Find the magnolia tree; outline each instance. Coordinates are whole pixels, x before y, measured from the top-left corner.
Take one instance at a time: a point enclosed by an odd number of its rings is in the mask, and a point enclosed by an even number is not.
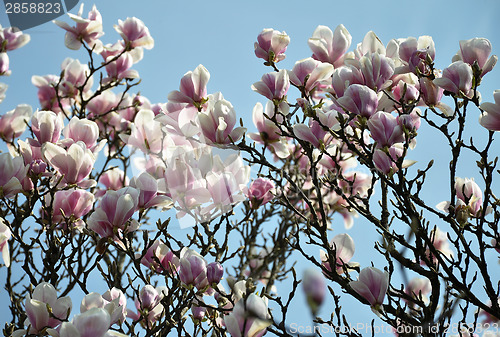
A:
[[[201,65],[181,77],[179,89],[170,92],[166,103],[151,104],[147,98],[135,93],[140,81],[134,66],[155,43],[146,26],[138,18],[128,18],[114,26],[120,40],[113,44],[104,44],[101,13],[94,6],[85,18],[82,10],[65,22],[54,22],[65,31],[64,43],[71,50],[85,49],[87,60],[65,59],[56,75],[32,76],[32,83],[38,88],[39,108],[22,105],[0,116],[0,135],[5,143],[0,161],[0,245],[10,312],[3,330],[5,336],[167,336],[261,336],[266,333],[283,336],[324,333],[325,326],[338,335],[359,336],[364,333],[353,328],[358,318],[340,307],[342,300],[359,301],[373,310],[373,324],[385,323],[398,335],[445,336],[453,322],[460,322],[458,334],[469,335],[483,330],[491,336],[500,318],[498,273],[492,276],[498,265],[500,208],[493,188],[498,158],[491,151],[496,131],[500,131],[500,91],[494,92],[494,102],[481,103],[479,85],[498,60],[485,37],[461,41],[450,65],[442,71],[435,68],[435,44],[430,36],[395,39],[384,45],[372,31],[355,46],[347,29],[341,24],[333,30],[319,25],[308,41],[313,56],[296,62],[292,69],[279,69],[290,38],[283,32],[266,28],[256,37],[255,54],[269,69],[252,87],[266,103],[256,103],[253,110],[254,134],[238,123],[234,107],[220,92],[208,93],[209,71]],[[423,129],[434,130],[450,149],[449,169],[436,171],[432,161],[416,163],[408,158],[417,150],[418,131]],[[378,232],[368,250],[383,257],[370,264],[354,263],[355,243],[348,231],[357,216]],[[8,52],[27,44],[29,37],[13,27],[1,29],[0,73],[9,74]],[[297,293],[303,291],[314,319],[309,332],[294,329],[289,315]],[[429,175],[441,176],[449,199],[435,206],[424,199]],[[176,232],[170,218],[190,219],[192,226]],[[479,120],[482,134],[479,142],[464,135]],[[477,162],[474,176],[459,176],[460,166]],[[308,266],[304,274],[296,274],[295,263]],[[83,293],[83,301],[75,303],[77,293]]]

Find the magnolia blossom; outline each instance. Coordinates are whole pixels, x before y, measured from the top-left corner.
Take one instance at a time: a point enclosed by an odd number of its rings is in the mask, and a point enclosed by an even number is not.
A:
[[[254,294],[250,294],[246,299],[242,299],[237,302],[230,314],[224,317],[224,323],[229,333],[234,337],[262,337],[266,332],[267,327],[271,325],[271,317],[268,311],[267,304],[267,299],[263,299],[263,298]]]
[[[269,99],[278,103],[275,105],[277,105],[286,99],[286,95],[288,91],[290,84],[289,76],[287,71],[282,68],[279,72],[275,72],[264,74],[259,82],[254,83],[251,88],[255,91]]]
[[[431,239],[432,245],[438,253],[438,255],[442,255],[442,257],[445,261],[452,258],[454,254],[450,247],[447,234],[446,232],[442,232],[439,228],[436,227],[431,230],[429,234],[429,238]],[[433,263],[437,264],[439,262],[437,256],[432,251],[430,247],[427,247],[425,254],[427,258]],[[426,261],[421,261],[421,264],[426,264]]]
[[[29,121],[32,115],[32,110],[31,106],[24,104],[20,104],[13,110],[9,111],[4,114],[0,116],[0,137],[6,141],[10,142],[21,135],[25,131]]]
[[[307,58],[296,62],[291,72],[289,72],[290,82],[298,86],[303,86],[305,91],[309,93],[315,89],[322,84],[329,82],[333,73],[334,69],[333,65],[315,60],[312,58]]]
[[[70,146],[67,150],[57,145],[48,142],[43,144],[42,149],[42,155],[45,161],[57,170],[62,177],[62,182],[68,184],[76,184],[82,187],[89,187],[95,184],[95,182],[89,180],[84,182],[91,172],[96,159],[94,155],[86,146],[82,141],[78,141]]]
[[[207,144],[230,144],[235,143],[241,139],[247,128],[241,127],[233,128],[236,124],[236,113],[230,102],[226,100],[218,100],[208,108],[206,112],[200,112],[198,115],[200,125],[202,132]]]
[[[8,153],[0,153],[0,196],[9,198],[26,189],[32,188],[32,185],[26,184],[26,180],[31,181],[27,177],[29,166],[24,164],[23,156],[13,157]]]
[[[125,20],[126,21],[118,20],[118,25],[113,26],[123,39],[128,50],[140,47],[147,49],[152,49],[154,46],[154,40],[151,36],[149,30],[141,20],[137,18],[133,17],[131,19],[130,17]]]
[[[377,144],[378,147],[383,147],[387,146],[390,147],[397,143],[405,142],[403,131],[401,127],[398,123],[398,119],[390,113],[384,112],[379,111],[370,117],[367,123],[368,128],[370,131],[372,137]]]
[[[347,89],[355,84],[359,84],[364,85],[365,82],[364,77],[360,69],[359,69],[353,65],[349,64],[336,68],[332,76],[332,86],[335,93],[337,97],[342,97]]]
[[[289,36],[284,32],[280,32],[271,28],[267,28],[260,33],[257,38],[257,42],[254,43],[255,53],[256,56],[270,62],[277,62],[281,61],[286,58],[284,53],[287,47],[290,42]]]
[[[82,17],[83,13],[83,3],[76,16],[75,14],[67,13],[72,20],[76,22],[76,26],[71,26],[67,23],[61,21],[55,20],[53,22],[60,27],[67,31],[65,37],[65,44],[67,48],[74,50],[79,50],[84,41],[90,49],[97,53],[100,53],[102,49],[102,44],[98,39],[104,35],[102,28],[102,17],[100,13],[94,5],[88,14],[88,18],[86,19]]]
[[[285,138],[281,136],[281,130],[272,119],[274,117],[278,123],[282,122],[283,117],[274,113],[274,105],[272,101],[268,101],[265,108],[265,112],[261,103],[258,103],[254,106],[252,115],[254,124],[257,127],[258,133],[249,133],[248,136],[255,141],[261,143],[268,145],[277,156],[281,158],[287,158],[290,154]]]
[[[376,148],[373,154],[373,162],[377,170],[387,175],[391,175],[398,171],[399,169],[397,164],[400,160],[404,153],[403,144],[401,143],[397,143],[387,148]],[[406,168],[414,164],[415,162],[414,160],[410,160],[404,159],[401,165],[402,168]]]
[[[135,299],[135,305],[138,312],[136,313],[129,309],[127,312],[127,317],[132,318],[134,321],[139,320],[143,327],[152,327],[155,322],[160,319],[164,312],[164,308],[161,300],[168,294],[168,290],[165,286],[154,287],[150,285],[145,285],[139,293],[139,297]]]
[[[495,90],[493,95],[495,103],[487,102],[481,104],[480,107],[483,111],[479,119],[479,122],[482,126],[491,131],[500,131],[500,90]]]
[[[79,94],[80,90],[85,93],[89,91],[93,84],[93,78],[89,77],[90,71],[86,64],[81,64],[79,60],[74,60],[70,58],[66,58],[63,62],[61,66],[64,75],[62,78],[59,88],[63,97],[69,97],[73,98],[78,99]]]
[[[460,49],[451,61],[455,62],[460,60],[473,66],[475,62],[481,71],[480,76],[483,77],[487,73],[492,70],[496,63],[498,59],[497,55],[490,56],[492,48],[491,44],[489,40],[484,38],[475,38],[468,40],[462,40],[459,42],[460,46]]]
[[[181,281],[187,286],[192,286],[196,287],[200,291],[205,289],[209,284],[207,277],[207,264],[204,258],[198,253],[191,249],[183,249],[181,252],[180,263],[179,276]]]
[[[11,236],[11,232],[9,226],[7,226],[5,222],[1,217],[0,220],[0,249],[5,266],[8,267],[10,266],[10,254],[8,242]]]
[[[358,84],[351,84],[344,93],[342,97],[337,100],[337,104],[349,112],[354,114],[359,115],[366,117],[370,117],[377,111],[378,101],[378,97],[376,92],[367,86]]]
[[[165,195],[160,195],[158,192],[158,181],[153,176],[146,172],[142,172],[138,177],[133,177],[130,182],[130,186],[135,188],[139,191],[138,202],[138,207],[146,209],[152,207],[162,207],[163,209],[167,209],[172,207],[172,202],[171,198]]]
[[[138,208],[139,191],[131,187],[125,187],[117,191],[108,190],[101,200],[98,206],[88,219],[87,226],[102,237],[120,238],[123,233],[134,231],[139,227],[138,222],[134,219],[129,222],[133,214]]]
[[[54,199],[51,204],[52,206],[52,220],[57,224],[62,224],[63,227],[66,227],[66,220],[67,218],[74,228],[80,229],[84,227],[84,223],[81,218],[91,210],[94,202],[94,196],[92,193],[79,189],[72,189],[70,190],[59,190],[54,195]]]
[[[54,75],[36,76],[36,75],[32,77],[32,84],[38,88],[38,98],[40,102],[41,107],[43,110],[52,111],[58,114],[62,110],[68,109],[71,103],[70,99],[62,97],[57,93],[55,88],[58,84],[60,80],[58,76]]]
[[[1,75],[6,76],[10,76],[11,72],[9,69],[9,58],[7,54],[7,53],[2,52],[1,54],[0,52],[0,77]]]
[[[190,71],[185,74],[181,80],[179,91],[173,91],[168,94],[168,100],[172,103],[187,103],[199,107],[205,103],[207,99],[207,90],[206,86],[210,78],[210,75],[208,71],[201,63],[194,71]]]
[[[426,278],[417,277],[410,280],[405,289],[405,293],[412,297],[416,299],[421,300],[425,303],[428,302],[428,295],[432,289],[431,282]],[[406,302],[413,303],[408,301]]]
[[[351,35],[341,23],[333,33],[329,27],[319,25],[313,33],[313,36],[308,40],[308,44],[313,53],[313,58],[323,62],[327,62],[337,67],[342,65],[344,55],[350,47],[352,39]]]
[[[427,61],[433,61],[435,57],[435,45],[431,36],[420,36],[418,39],[411,37],[405,39],[399,43],[399,57],[403,64],[395,71],[400,74],[407,72],[411,72],[417,74],[429,75],[431,69]]]
[[[62,116],[58,116],[55,112],[51,111],[36,111],[33,116],[31,121],[32,123],[32,130],[34,134],[37,139],[39,146],[47,142],[55,143],[59,140],[64,124]]]
[[[213,286],[218,284],[221,280],[223,276],[224,272],[223,266],[218,262],[213,262],[209,264],[208,263],[206,272],[207,274],[207,280],[209,284]]]
[[[461,61],[456,61],[446,68],[443,71],[442,77],[434,79],[433,83],[445,90],[458,95],[462,95],[471,98],[474,94],[472,88],[472,84],[473,76],[472,69],[470,65]]]
[[[111,318],[109,313],[105,309],[96,307],[82,313],[74,316],[71,322],[65,322],[61,324],[58,337],[126,337],[126,335],[117,332],[113,330],[109,330],[111,323]]]
[[[145,109],[141,109],[135,116],[134,122],[131,126],[131,135],[120,134],[121,139],[130,146],[140,149],[143,153],[159,153],[163,147],[161,124],[155,120],[155,116],[152,110]]]
[[[364,79],[364,84],[377,92],[381,91],[389,87],[392,83],[391,77],[393,76],[395,67],[393,60],[383,55],[376,53],[363,56],[359,61],[359,67],[363,75]]]
[[[360,264],[353,262],[349,263],[354,254],[355,249],[355,245],[353,240],[348,234],[344,233],[335,236],[330,242],[330,248],[333,253],[334,251],[335,271],[339,274],[343,274],[346,267],[348,272],[350,267],[354,267]],[[330,264],[328,254],[324,251],[320,250],[320,255],[323,267],[328,271],[332,271],[332,267]]]
[[[114,56],[109,56],[106,60],[106,64],[105,68],[108,75],[108,77],[103,80],[103,83],[108,83],[114,81],[119,81],[123,79],[134,79],[139,77],[139,74],[136,70],[130,69],[133,66],[134,62],[132,55],[129,53],[124,53],[115,60],[114,61]]]
[[[72,308],[72,303],[70,297],[65,297],[57,298],[57,293],[54,287],[49,283],[43,282],[36,286],[31,296],[27,294],[25,305],[27,319],[24,324],[29,327],[28,333],[32,334],[36,334],[45,328],[55,328],[63,321],[67,319]]]
[[[256,209],[260,206],[265,204],[274,198],[273,191],[274,193],[275,187],[274,182],[266,178],[256,178],[251,184],[248,190],[247,195],[250,200],[250,204],[252,208]]]
[[[87,118],[80,119],[75,116],[70,121],[67,126],[63,130],[63,135],[67,139],[63,140],[65,146],[69,146],[75,142],[81,141],[85,143],[86,147],[95,153],[101,148],[97,146],[97,142],[99,135],[99,128],[96,122],[86,119]]]
[[[116,323],[119,324],[123,323],[125,320],[127,315],[126,302],[126,298],[122,291],[116,288],[112,288],[104,293],[102,296],[100,294],[93,292],[86,295],[83,299],[80,306],[80,312],[82,313],[86,312],[95,308],[100,308],[104,309],[108,313],[110,318],[110,322],[108,327]]]
[[[323,303],[326,293],[326,286],[324,278],[322,274],[318,269],[313,268],[311,269],[305,269],[304,274],[302,281],[303,290],[306,296],[309,305],[314,315],[315,315],[319,307]]]
[[[349,286],[356,292],[367,300],[373,309],[373,310],[378,311],[384,300],[389,284],[389,274],[373,267],[368,267],[361,270],[358,280],[349,282]]]
[[[157,239],[153,243],[147,250],[145,255],[141,259],[141,264],[142,264],[158,273],[162,273],[165,272],[169,274],[174,274],[178,271],[180,264],[179,259],[162,241]],[[140,254],[137,254],[137,257],[140,257]]]
[[[482,191],[473,178],[463,178],[457,177],[455,180],[455,190],[457,201],[455,208],[455,214],[457,221],[461,224],[467,223],[469,216],[479,216],[483,201],[482,196]],[[449,201],[444,201],[435,206],[440,210],[448,212],[451,204]]]
[[[22,47],[27,44],[30,40],[30,35],[24,33],[16,27],[12,27],[2,28],[0,25],[0,52],[4,52],[14,50]]]

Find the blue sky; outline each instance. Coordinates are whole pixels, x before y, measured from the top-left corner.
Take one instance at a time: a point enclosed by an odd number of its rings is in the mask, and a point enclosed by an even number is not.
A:
[[[344,24],[354,38],[351,48],[361,41],[368,31],[373,30],[385,45],[392,38],[426,35],[431,35],[436,45],[437,67],[442,69],[450,64],[452,56],[458,51],[458,40],[480,37],[488,38],[493,46],[493,53],[500,55],[500,19],[500,1],[494,0],[462,1],[427,0],[415,1],[335,1],[309,2],[292,0],[288,1],[199,1],[166,1],[96,0],[95,4],[103,17],[104,43],[114,43],[119,37],[112,27],[117,21],[134,15],[144,21],[155,40],[155,49],[144,52],[144,59],[135,66],[142,79],[139,91],[153,103],[165,102],[169,91],[178,89],[181,76],[201,63],[212,73],[208,88],[209,93],[221,91],[226,99],[230,101],[248,128],[252,131],[251,116],[253,106],[258,101],[265,103],[264,99],[249,87],[269,70],[253,54],[253,44],[262,28],[272,28],[287,32],[291,39],[284,61],[278,64],[280,68],[291,69],[296,61],[311,56],[307,41],[318,25],[327,25],[333,30],[338,24]],[[31,83],[31,75],[59,74],[61,62],[67,57],[85,59],[83,53],[69,50],[63,46],[64,31],[51,22],[25,31],[31,35],[31,42],[26,46],[9,54],[12,76],[0,80],[8,84],[7,97],[0,106],[1,113],[15,108],[18,103],[29,103],[36,109],[38,105],[36,89]],[[433,134],[422,130],[417,148],[411,153],[412,158],[424,162],[435,156],[440,157],[442,148],[437,145]],[[375,233],[369,231],[369,226],[358,219],[350,233],[360,247],[367,245],[372,247]],[[492,91],[500,88],[500,65],[485,77],[481,90],[484,100],[492,101]],[[349,299],[342,304],[359,318],[359,322],[368,322],[374,317],[368,307],[354,304]],[[431,182],[436,185],[427,192],[431,204],[436,204],[448,195],[439,183],[443,178],[436,174]],[[352,260],[369,263],[372,254],[359,251]],[[464,162],[463,173],[466,177],[475,174],[474,167]],[[0,22],[4,27],[10,25],[0,4]],[[297,311],[296,321],[307,325],[307,317]],[[471,129],[471,135],[485,131],[480,126]],[[93,3],[85,2],[84,15],[89,11]],[[439,164],[446,169],[446,155]],[[66,15],[58,19],[71,22]],[[337,233],[344,231],[343,226],[339,225]],[[470,119],[471,123],[477,122],[477,116]],[[305,305],[300,298],[297,305]],[[76,14],[78,6],[71,11]]]

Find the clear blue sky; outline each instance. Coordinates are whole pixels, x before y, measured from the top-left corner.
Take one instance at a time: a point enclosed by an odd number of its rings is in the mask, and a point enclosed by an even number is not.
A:
[[[279,66],[291,69],[295,61],[311,56],[307,41],[319,24],[333,28],[342,23],[354,37],[351,49],[372,29],[386,45],[390,39],[424,35],[431,35],[435,41],[437,53],[437,67],[442,69],[451,63],[451,59],[458,49],[458,40],[476,37],[487,37],[493,45],[493,53],[500,55],[500,1],[493,0],[463,1],[426,0],[416,1],[323,1],[309,2],[292,0],[286,1],[241,1],[229,0],[199,1],[166,1],[96,0],[95,4],[103,16],[105,36],[102,41],[113,44],[119,37],[112,27],[120,19],[135,16],[145,21],[155,41],[155,49],[145,51],[143,61],[135,66],[143,80],[139,91],[153,103],[165,102],[168,92],[177,89],[183,74],[201,63],[211,72],[211,78],[208,87],[209,93],[220,91],[232,104],[249,129],[253,128],[251,121],[252,108],[257,101],[264,103],[264,99],[250,89],[251,84],[259,80],[262,74],[269,71],[253,54],[253,44],[262,28],[272,28],[287,32],[292,39],[286,53],[287,57]],[[63,46],[64,31],[51,22],[26,31],[31,35],[31,42],[23,48],[10,53],[11,76],[0,80],[8,84],[7,98],[0,106],[0,113],[10,110],[20,103],[29,103],[36,109],[38,105],[36,89],[31,83],[31,75],[59,74],[61,62],[68,56],[85,60],[83,53],[68,50]],[[411,154],[412,158],[423,162],[440,155],[433,137],[422,129],[417,148]],[[372,247],[375,238],[368,225],[358,218],[349,234],[354,237],[358,247]],[[484,100],[492,101],[492,91],[500,88],[500,65],[487,75],[481,90]],[[369,322],[374,316],[368,308],[346,298],[342,303],[348,312],[354,312],[360,322]],[[448,195],[439,184],[443,177],[435,176],[431,182],[437,184],[429,192],[430,204],[436,204]],[[358,249],[353,259],[367,266],[373,255],[371,251]],[[291,310],[297,314],[289,323],[310,324],[301,310]],[[0,9],[0,24],[10,26],[1,4]],[[464,176],[473,176],[475,171],[473,165],[463,167]],[[299,298],[295,305],[302,309],[306,304]],[[93,3],[85,2],[85,16]],[[339,223],[335,233],[344,232],[343,226]],[[58,18],[70,22],[68,16]],[[323,312],[323,318],[329,317],[329,313]],[[71,11],[76,14],[79,5]],[[476,132],[485,132],[479,126]]]

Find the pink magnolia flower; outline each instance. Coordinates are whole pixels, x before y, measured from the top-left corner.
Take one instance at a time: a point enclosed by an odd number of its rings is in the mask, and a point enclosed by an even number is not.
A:
[[[479,122],[482,126],[491,131],[500,131],[500,90],[495,90],[493,95],[495,103],[487,102],[481,104],[480,107],[483,111],[479,119]]]
[[[390,147],[386,150],[378,148],[376,148],[373,154],[373,161],[376,169],[383,173],[387,175],[391,175],[398,171],[397,163],[399,159],[403,154],[403,149],[401,144],[397,144]]]
[[[111,319],[109,313],[105,309],[96,307],[74,316],[71,322],[64,322],[59,329],[59,337],[107,337],[112,336],[121,337],[126,335],[111,333],[113,334],[108,333],[111,323]]]
[[[296,62],[291,72],[288,73],[290,78],[290,82],[298,86],[303,86],[305,91],[309,93],[322,84],[326,84],[327,80],[329,82],[333,73],[334,69],[333,65],[315,60],[312,58],[308,58]]]
[[[36,111],[33,116],[31,121],[32,123],[32,130],[37,139],[40,146],[47,142],[55,143],[59,140],[64,124],[61,116],[58,116],[55,112],[49,111]]]
[[[470,98],[474,95],[472,88],[472,84],[473,76],[472,69],[470,65],[461,61],[456,61],[446,68],[443,71],[442,77],[433,80],[433,83],[447,91],[448,91],[460,96],[464,96]]]
[[[404,65],[397,69],[397,73],[401,74],[402,73],[411,72],[415,74],[429,75],[431,70],[428,61],[433,61],[435,58],[435,45],[431,36],[421,36],[417,39],[413,37],[410,37],[402,41],[399,45],[399,57],[403,64]]]
[[[179,275],[181,282],[187,286],[192,286],[196,287],[199,291],[203,290],[210,285],[207,278],[207,264],[204,258],[198,253],[191,249],[184,248],[181,252],[180,263]]]
[[[160,240],[155,240],[151,246],[150,246],[141,260],[141,264],[142,264],[158,273],[162,273],[165,272],[170,275],[177,273],[180,265],[178,257]]]
[[[0,116],[0,136],[4,141],[10,142],[21,135],[26,129],[28,123],[32,115],[32,110],[31,106],[24,104],[20,104],[13,110],[9,111],[4,114]]]
[[[6,52],[0,52],[0,76],[10,76],[11,72],[9,69],[9,58]]]
[[[56,113],[60,113],[62,108],[64,110],[68,109],[71,103],[68,98],[61,97],[56,91],[55,87],[59,82],[59,77],[54,75],[47,75],[43,76],[32,76],[32,84],[38,88],[38,98],[40,102],[41,107],[43,110],[52,111]]]
[[[100,177],[98,181],[99,183],[104,185],[106,189],[104,190],[98,190],[95,194],[96,197],[102,197],[108,189],[113,190],[119,190],[119,189],[129,185],[129,178],[125,175],[124,171],[117,167],[113,167],[113,168],[105,171]]]
[[[271,28],[267,28],[260,33],[257,38],[257,42],[254,43],[255,53],[256,56],[265,60],[265,61],[272,62],[276,63],[285,59],[285,52],[287,47],[290,42],[289,36],[284,32],[280,32]]]
[[[140,150],[145,153],[159,153],[163,147],[162,132],[161,130],[162,126],[160,122],[156,121],[153,111],[146,109],[141,109],[135,116],[134,122],[131,126],[131,131],[130,135],[120,134],[121,139],[127,144]]]
[[[70,121],[67,126],[63,130],[63,134],[66,139],[63,141],[65,146],[69,146],[73,143],[80,141],[85,142],[86,147],[95,153],[97,148],[97,142],[99,135],[99,128],[96,122],[89,120],[85,118],[81,119],[75,116]]]
[[[346,90],[351,86],[355,84],[359,84],[364,85],[365,81],[361,70],[356,67],[352,65],[345,65],[338,68],[336,68],[332,76],[332,83],[333,89],[335,93],[338,98],[343,96]]]
[[[410,280],[405,289],[405,293],[412,297],[416,299],[420,299],[425,302],[429,301],[428,300],[428,294],[431,292],[432,288],[430,281],[426,278],[417,277]],[[408,304],[412,302],[407,301]]]
[[[376,92],[365,85],[355,84],[351,84],[344,93],[342,97],[337,100],[337,104],[349,112],[354,114],[359,115],[366,117],[370,117],[377,111],[378,101],[378,97]]]
[[[483,77],[487,73],[491,71],[495,65],[498,59],[496,55],[489,57],[491,52],[492,48],[491,44],[489,40],[484,38],[474,38],[469,40],[462,40],[459,42],[460,46],[460,49],[457,53],[452,60],[453,62],[458,61],[462,61],[472,66],[476,62],[478,66],[481,71],[480,76]]]
[[[135,299],[135,303],[138,313],[133,312],[129,309],[127,312],[127,317],[131,318],[135,321],[140,320],[141,326],[151,328],[157,320],[159,320],[164,313],[164,308],[161,300],[168,295],[168,290],[165,286],[160,286],[156,288],[150,285],[145,285],[139,293],[139,297]]]
[[[372,137],[377,144],[377,147],[383,147],[387,146],[390,147],[397,143],[404,142],[404,138],[403,131],[401,127],[398,123],[398,119],[390,113],[384,112],[379,111],[371,116],[368,121],[367,125]]]
[[[194,71],[190,71],[185,74],[181,80],[179,91],[173,91],[168,94],[168,101],[172,103],[187,103],[196,106],[199,110],[207,100],[207,90],[206,86],[210,78],[210,75],[208,71],[201,63]]]
[[[81,218],[91,210],[94,202],[94,196],[92,193],[79,189],[73,189],[69,190],[61,190],[56,192],[52,204],[52,220],[57,224],[59,224],[66,229],[66,220],[67,218],[74,228],[79,229],[83,228],[85,224]]]
[[[429,236],[431,240],[433,246],[439,254],[446,258],[451,259],[454,255],[449,243],[447,234],[446,232],[442,232],[439,228],[435,227],[430,231]],[[437,257],[431,250],[428,246],[425,253],[429,260],[433,263],[438,263]],[[425,264],[425,262],[421,260],[421,264]]]
[[[109,56],[106,60],[106,64],[105,68],[108,75],[103,81],[105,84],[114,81],[119,81],[123,79],[134,79],[139,77],[139,74],[136,70],[130,69],[134,63],[133,57],[128,53],[124,53],[117,59],[113,61],[114,56]]]
[[[95,53],[100,53],[102,49],[102,43],[98,39],[104,35],[102,28],[102,16],[94,4],[92,9],[88,14],[88,18],[86,19],[82,17],[83,13],[83,3],[76,15],[67,13],[72,20],[76,22],[76,26],[71,26],[67,23],[61,21],[55,20],[53,22],[60,27],[67,31],[65,37],[65,46],[72,50],[79,50],[84,41]]]
[[[413,101],[417,101],[420,95],[419,88],[414,84],[406,82],[402,80],[397,83],[397,85],[392,88],[392,92],[395,100],[399,102],[403,102],[407,104]]]
[[[122,233],[134,231],[140,226],[135,219],[129,222],[132,216],[138,208],[139,191],[131,187],[125,187],[117,191],[108,190],[101,200],[95,210],[87,220],[87,226],[103,238],[108,237],[116,239],[121,237]]]
[[[102,295],[94,292],[87,294],[83,299],[80,306],[80,312],[82,313],[86,312],[95,308],[101,308],[107,311],[110,318],[110,322],[108,327],[116,323],[119,324],[123,323],[125,320],[127,315],[126,302],[126,298],[122,291],[116,288],[112,288]]]
[[[254,83],[251,88],[255,91],[269,99],[279,103],[275,105],[277,105],[286,99],[286,95],[288,91],[290,84],[288,73],[286,70],[282,69],[278,72],[275,72],[264,74],[259,82]]]
[[[9,153],[0,153],[0,196],[3,197],[9,198],[14,196],[21,191],[29,189],[29,184],[25,181],[31,182],[27,176],[29,166],[24,164],[23,156],[12,157]]]
[[[303,276],[302,281],[303,290],[306,296],[309,305],[314,315],[316,314],[319,308],[323,302],[326,295],[326,285],[325,280],[322,274],[318,269],[315,268],[305,269]]]
[[[5,266],[8,267],[10,266],[10,254],[8,242],[11,236],[11,232],[9,226],[7,226],[5,222],[1,217],[0,220],[0,249]]]
[[[43,144],[42,149],[42,155],[45,161],[57,170],[62,177],[62,182],[68,184],[76,184],[82,187],[88,187],[94,185],[94,181],[83,181],[88,177],[91,172],[96,159],[94,155],[86,146],[82,141],[78,141],[70,146],[67,150],[57,145],[48,142]]]
[[[367,300],[371,306],[376,311],[378,311],[384,300],[389,284],[389,274],[373,267],[368,267],[361,270],[358,280],[349,282],[350,287],[356,292]]]
[[[312,37],[308,40],[308,44],[313,53],[313,58],[322,62],[326,62],[338,67],[342,65],[344,56],[351,44],[352,38],[350,34],[343,25],[338,25],[333,33],[329,27],[319,25],[315,30]]]
[[[220,282],[223,276],[224,272],[223,266],[218,262],[213,262],[209,264],[208,263],[206,272],[207,274],[207,280],[210,285],[215,286]]]
[[[4,52],[14,50],[22,47],[27,44],[30,40],[30,35],[25,34],[16,27],[12,27],[2,28],[0,25],[0,52]]]
[[[469,215],[476,216],[480,215],[480,211],[483,203],[482,196],[482,191],[473,178],[463,178],[457,177],[455,180],[455,191],[457,199],[457,203],[455,209],[455,214],[460,223],[466,223],[469,217]],[[450,201],[444,201],[435,206],[440,210],[447,212],[449,211]]]
[[[141,47],[149,50],[154,47],[154,40],[151,36],[149,30],[141,20],[137,18],[133,17],[132,18],[128,17],[125,21],[118,20],[118,25],[114,26],[115,30],[120,34],[124,41],[127,49],[133,49],[137,47]]]
[[[63,72],[63,76],[60,84],[59,89],[63,97],[78,98],[80,90],[85,93],[89,91],[93,84],[93,77],[89,77],[90,71],[86,64],[81,64],[78,59],[74,60],[70,58],[66,58],[63,62],[61,66]]]
[[[269,179],[265,178],[256,178],[251,184],[248,190],[247,195],[250,200],[250,204],[253,209],[257,209],[260,206],[265,204],[274,198],[273,191],[274,193],[275,186],[273,181]]]
[[[248,136],[255,141],[268,145],[277,156],[281,158],[287,158],[290,154],[285,138],[281,136],[281,130],[272,119],[275,115],[273,102],[268,101],[265,108],[265,112],[261,103],[256,103],[253,109],[253,121],[255,126],[257,127],[258,133],[249,133]],[[276,121],[279,123],[283,121],[283,117],[279,115],[276,115]]]
[[[63,321],[67,319],[72,308],[72,303],[70,297],[65,297],[57,298],[57,293],[54,287],[49,283],[43,282],[36,286],[31,296],[27,294],[25,305],[26,312],[28,319],[25,321],[25,325],[30,327],[28,333],[32,334],[36,334],[45,328],[55,328]],[[49,312],[50,309],[51,315]]]
[[[354,254],[355,250],[355,245],[353,240],[347,233],[337,235],[331,240],[330,245],[330,249],[334,252],[336,265],[334,270],[339,274],[344,274],[344,267],[354,267],[360,264],[354,262],[350,262]],[[327,270],[332,272],[332,268],[330,265],[328,255],[326,252],[321,250],[320,255],[323,267]]]
[[[198,114],[199,121],[202,132],[207,144],[233,144],[240,140],[247,128],[241,127],[234,128],[237,122],[235,110],[229,101],[223,99],[221,100],[217,100],[214,105],[209,104],[210,108],[205,111],[203,111]]]
[[[267,301],[261,297],[251,293],[246,299],[242,299],[237,302],[230,314],[224,317],[224,323],[228,331],[232,337],[262,337],[267,331],[267,327],[271,325],[271,317],[268,311]]]
[[[376,53],[370,54],[364,56],[359,60],[360,68],[364,78],[364,84],[377,92],[381,91],[389,87],[392,83],[391,77],[393,76],[395,67],[393,60],[383,55]]]
[[[158,184],[157,180],[153,176],[146,172],[142,172],[138,177],[133,177],[130,182],[130,186],[135,188],[139,191],[138,200],[138,208],[142,208],[145,209],[153,207],[160,207],[163,209],[167,209],[172,207],[172,201],[170,197],[158,193]]]
[[[419,128],[421,124],[420,111],[419,109],[413,109],[410,114],[402,114],[397,116],[397,122],[400,126],[405,128],[406,130],[413,131],[417,131]]]

